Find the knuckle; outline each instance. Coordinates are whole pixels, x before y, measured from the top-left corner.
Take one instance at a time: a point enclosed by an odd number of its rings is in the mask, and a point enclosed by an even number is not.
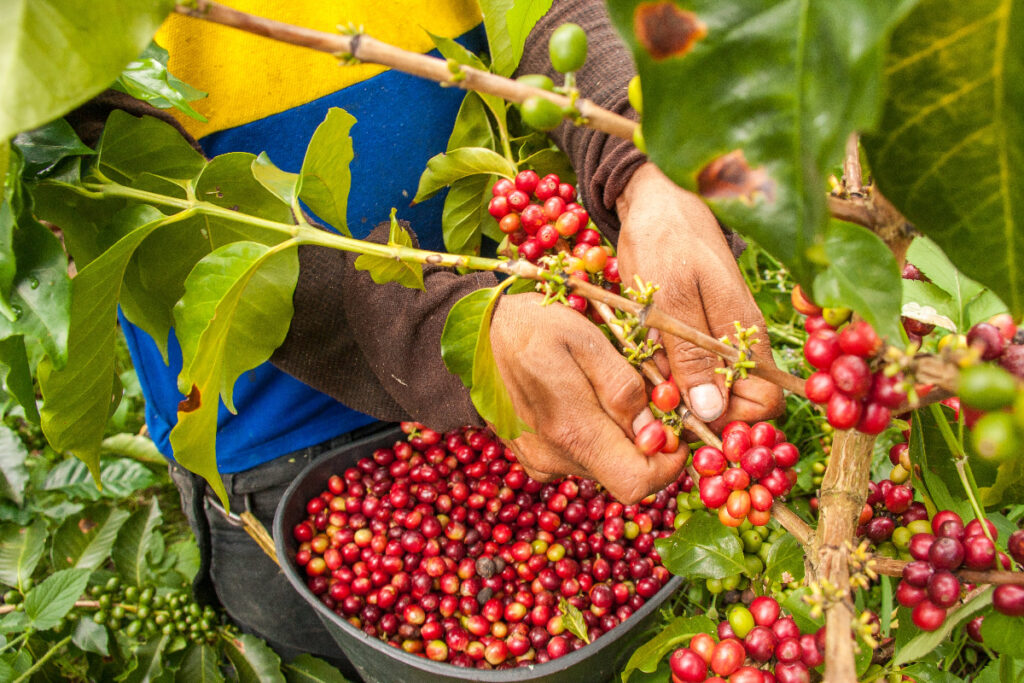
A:
[[[652,488],[649,482],[642,481],[634,475],[629,475],[613,482],[604,483],[615,499],[625,505],[629,505],[636,504],[651,492]]]
[[[627,416],[631,418],[646,404],[644,382],[640,375],[629,364],[618,364],[609,371],[608,381],[614,389],[610,396],[604,397],[609,411]]]

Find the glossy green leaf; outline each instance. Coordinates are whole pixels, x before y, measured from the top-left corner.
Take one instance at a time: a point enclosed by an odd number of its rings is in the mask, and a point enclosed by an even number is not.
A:
[[[5,425],[0,428],[0,491],[18,505],[22,505],[24,489],[29,479],[29,474],[24,462],[28,456],[28,451],[22,439],[10,428]]]
[[[279,169],[265,152],[261,152],[252,162],[250,170],[256,181],[288,206],[292,206],[296,200],[296,191],[300,175],[296,173],[289,173]]]
[[[488,189],[494,177],[485,175],[476,175],[454,181],[445,199],[442,217],[442,227],[445,246],[448,252],[462,254],[479,254],[484,226],[495,221],[488,211],[490,196]]]
[[[144,173],[169,180],[182,182],[196,178],[205,166],[205,160],[181,135],[173,126],[153,117],[136,117],[121,110],[115,110],[109,115],[98,147],[100,172],[116,182],[130,184]]]
[[[51,358],[44,360],[38,369],[38,377],[44,400],[41,412],[41,426],[54,449],[72,452],[89,466],[95,479],[99,480],[98,465],[99,451],[108,417],[114,384],[116,329],[116,314],[122,279],[129,259],[142,241],[163,224],[163,215],[151,207],[139,206],[120,214],[115,224],[127,233],[112,248],[80,270],[72,285],[72,304],[68,362],[59,369]]]
[[[581,611],[576,607],[568,602],[564,597],[560,597],[558,607],[560,613],[562,617],[562,623],[568,632],[588,644],[590,643],[590,639],[586,622]]]
[[[518,66],[523,54],[525,43],[530,33],[539,20],[547,13],[552,4],[552,0],[514,0],[505,15],[505,22],[508,32],[512,53],[512,71]]]
[[[164,109],[173,107],[178,109],[194,119],[204,122],[208,120],[194,109],[188,103],[206,97],[205,93],[185,83],[171,74],[167,67],[169,56],[168,52],[155,43],[151,43],[139,57],[125,66],[113,87],[155,107]]]
[[[677,648],[686,645],[693,636],[699,633],[713,634],[716,630],[716,624],[706,616],[694,616],[692,617],[677,617],[662,628],[657,634],[634,651],[621,673],[622,682],[627,683],[634,671],[653,673],[665,656]]]
[[[609,4],[609,12],[633,53],[643,85],[643,132],[650,158],[679,185],[701,193],[726,225],[755,240],[785,264],[799,281],[808,284],[815,270],[827,227],[826,178],[841,159],[849,132],[873,128],[883,100],[882,67],[889,31],[914,1],[858,0],[843,3],[745,0],[726,3],[710,0],[681,2],[632,0]]]
[[[481,60],[462,45],[451,38],[447,38],[430,34],[431,39],[443,58],[487,72],[487,68]],[[505,100],[498,96],[486,94],[482,93],[467,93],[464,100],[483,102],[498,124],[498,129],[507,129],[507,106]],[[462,124],[457,116],[451,137],[455,138]],[[464,146],[468,146],[468,144],[453,145],[450,138],[448,147],[448,151]],[[484,114],[484,122],[490,127]],[[463,111],[460,107],[460,116]]]
[[[918,632],[905,646],[898,648],[893,660],[894,666],[916,661],[921,659],[949,638],[950,633],[965,620],[992,603],[992,589],[990,585],[970,600],[949,611],[944,622],[937,630],[929,632]]]
[[[1017,617],[1008,616],[998,612],[994,612],[985,616],[982,626],[982,635],[985,645],[1001,654],[1013,657],[1024,658],[1024,621]]]
[[[24,608],[32,627],[37,630],[47,630],[56,626],[73,607],[75,602],[81,597],[87,585],[91,572],[86,569],[64,569],[51,574],[41,583],[30,590],[25,597]]]
[[[1024,678],[1024,659],[1017,659],[1006,656],[1001,656],[992,661],[973,679],[973,683],[1017,683]],[[960,679],[956,679],[956,683],[959,683]]]
[[[480,7],[483,15],[492,63],[492,70],[499,75],[509,76],[516,70],[522,55],[525,41],[530,31],[536,23],[547,11],[551,4],[551,0],[481,0]]]
[[[712,578],[719,579],[745,572],[746,567],[741,543],[737,536],[709,513],[697,511],[686,522],[669,537],[657,540],[655,544],[664,564],[673,574],[694,578]]]
[[[444,154],[437,155],[429,160],[426,169],[420,179],[417,193],[413,201],[418,202],[424,201],[442,189],[460,179],[477,174],[492,174],[512,179],[516,173],[516,168],[511,162],[492,150],[480,147],[463,147]]]
[[[116,0],[75,1],[57,0],[14,0],[5,6],[5,16],[0,28],[0,70],[4,75],[4,97],[0,107],[0,140],[5,140],[19,132],[37,127],[63,114],[97,94],[115,80],[123,67],[142,52],[174,4],[171,0],[143,0],[126,5]]]
[[[357,120],[342,108],[331,108],[324,121],[315,131],[308,146],[300,174],[298,194],[301,200],[306,203],[315,215],[343,234],[350,235],[347,223],[347,205],[351,182],[351,174],[349,166],[354,154],[349,132]]]
[[[81,618],[76,623],[72,637],[72,643],[81,650],[98,654],[105,657],[109,655],[109,634],[106,627],[95,623],[92,619]]]
[[[93,479],[87,465],[79,459],[66,459],[55,467],[48,475],[42,487],[43,490],[61,491],[69,497],[77,499],[96,500],[102,498],[123,499],[135,492],[157,484],[159,480],[148,467],[136,461],[124,458],[112,459],[106,458],[101,461],[99,487]]]
[[[462,147],[478,147],[493,148],[495,143],[494,134],[482,99],[476,92],[468,92],[463,100],[456,118],[446,149],[449,152]]]
[[[175,680],[181,683],[219,683],[225,680],[219,669],[220,658],[215,650],[205,643],[194,643],[189,646],[182,660],[181,665],[175,676]]]
[[[234,666],[238,676],[240,683],[286,683],[285,678],[281,673],[280,659],[276,653],[260,639],[248,634],[242,634],[235,638],[226,640],[223,649]]]
[[[162,514],[156,499],[154,498],[148,508],[137,511],[124,523],[118,534],[111,553],[116,568],[123,581],[130,585],[141,586],[149,579],[151,573],[148,565],[147,556],[156,545],[155,536],[158,526],[162,520]]]
[[[972,516],[953,462],[953,456],[943,438],[933,415],[929,409],[915,411],[911,427],[910,454],[913,463],[920,468],[920,476],[923,481],[925,491],[938,508],[953,510],[966,519]]]
[[[192,387],[196,400],[189,411],[179,411],[178,423],[171,431],[170,440],[178,463],[205,478],[224,500],[226,496],[216,465],[215,445],[219,395],[230,410],[234,410],[232,395],[235,382],[242,373],[267,361],[286,336],[293,312],[292,298],[298,274],[298,258],[294,242],[272,248],[252,242],[237,242],[217,249],[196,265],[186,282],[185,295],[175,308],[176,328],[182,349],[183,369],[179,378],[179,386]]]
[[[51,560],[54,566],[59,569],[70,568],[97,569],[106,561],[110,554],[119,531],[131,515],[126,511],[109,505],[95,505],[66,519],[54,534],[51,547]]]
[[[805,553],[803,548],[794,536],[787,534],[770,545],[765,562],[765,576],[773,581],[782,581],[783,574],[789,574],[790,581],[803,579],[805,571]]]
[[[47,534],[45,521],[38,517],[30,526],[24,526],[6,524],[0,527],[0,582],[8,586],[19,587],[31,576],[43,553]]]
[[[217,156],[208,163],[196,182],[196,193],[198,197],[215,205],[239,213],[285,224],[292,224],[296,222],[289,204],[259,181],[254,175],[253,170],[258,164],[258,157],[248,153],[233,152]],[[258,226],[206,215],[202,217],[209,231],[211,243],[215,248],[229,241],[248,239],[269,244],[279,243],[290,236],[284,231],[268,230]]]
[[[167,460],[149,437],[136,434],[131,434],[122,432],[106,438],[101,442],[101,452],[106,455],[111,455],[124,457],[148,464],[163,465]]]
[[[336,669],[328,663],[309,654],[305,653],[282,666],[282,670],[288,683],[347,683],[347,679]]]
[[[830,221],[824,248],[829,263],[828,268],[817,276],[814,283],[814,298],[821,306],[850,307],[873,326],[880,335],[897,344],[901,339],[899,328],[900,302],[892,293],[899,291],[901,284],[900,269],[891,251],[879,237],[863,227],[839,221]]]
[[[169,663],[166,658],[166,652],[173,639],[172,635],[162,635],[145,642],[132,651],[136,665],[125,677],[118,679],[123,683],[170,683],[174,678],[166,667]]]
[[[13,143],[24,159],[24,173],[29,176],[42,175],[54,168],[60,161],[69,156],[85,155],[90,156],[96,152],[82,142],[69,123],[62,117],[33,130],[21,133],[15,137]]]
[[[813,633],[824,624],[823,616],[812,616],[810,606],[803,598],[811,593],[809,588],[803,587],[789,593],[780,601],[784,611],[792,616],[802,633]]]
[[[962,683],[963,679],[948,672],[942,670],[935,664],[928,662],[917,662],[901,668],[900,673],[907,676],[920,683]],[[981,683],[979,678],[976,683]]]
[[[24,410],[26,419],[35,424],[39,424],[40,418],[36,402],[35,389],[34,383],[23,336],[17,335],[0,340],[0,379],[3,383],[4,389],[15,398]]]
[[[886,65],[888,95],[877,135],[863,139],[879,187],[920,230],[939,243],[963,272],[992,288],[1011,308],[1017,318],[1024,312],[1024,162],[1024,128],[1019,117],[1024,105],[1024,44],[1018,39],[1024,26],[1024,13],[1014,0],[987,0],[951,5],[935,0],[922,0],[895,32]]]
[[[368,271],[373,281],[378,284],[383,284],[395,282],[407,288],[425,290],[422,265],[418,263],[401,261],[394,257],[368,254],[360,254],[354,262],[355,269],[361,271]],[[392,209],[390,219],[390,226],[388,246],[413,247],[412,237],[405,228],[400,225],[396,217],[396,210]]]
[[[480,416],[491,424],[499,438],[514,439],[524,430],[529,428],[517,415],[494,358],[490,338],[490,327],[493,308],[504,289],[514,282],[515,278],[509,279],[495,287],[478,290],[460,299],[450,311],[442,333],[441,346],[442,357],[449,370],[460,377],[464,385],[471,388],[471,398]]]

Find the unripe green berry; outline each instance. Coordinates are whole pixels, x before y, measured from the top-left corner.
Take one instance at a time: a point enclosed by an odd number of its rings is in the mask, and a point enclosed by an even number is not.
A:
[[[524,101],[520,108],[523,121],[532,128],[543,131],[549,131],[555,129],[561,124],[563,117],[562,109],[553,102],[543,97],[537,96],[531,96]]]
[[[552,65],[558,72],[565,73],[578,71],[584,64],[587,54],[587,36],[581,27],[574,23],[564,23],[553,32],[549,41],[549,53]]]
[[[545,75],[539,74],[528,74],[518,77],[516,80],[521,83],[530,87],[536,88],[551,92],[554,92],[554,84],[551,78]]]

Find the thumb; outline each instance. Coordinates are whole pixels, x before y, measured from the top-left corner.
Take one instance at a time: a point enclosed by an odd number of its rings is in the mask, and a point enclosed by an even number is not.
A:
[[[635,435],[633,425],[637,417],[647,409],[648,402],[644,380],[640,374],[594,326],[584,322],[587,335],[576,334],[571,337],[578,341],[572,351],[573,358],[591,385],[602,409],[631,440]]]
[[[726,411],[726,393],[723,375],[714,371],[724,366],[720,358],[715,354],[674,336],[665,334],[662,342],[669,360],[672,376],[686,399],[686,403],[696,416],[705,422],[714,421]],[[706,334],[711,334],[705,325],[697,324],[697,329]]]

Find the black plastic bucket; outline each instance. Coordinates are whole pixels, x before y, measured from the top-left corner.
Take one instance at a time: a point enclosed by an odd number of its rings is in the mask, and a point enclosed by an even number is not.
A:
[[[307,501],[324,490],[329,477],[353,465],[359,458],[371,455],[375,449],[393,446],[396,441],[405,439],[398,427],[367,437],[338,451],[327,452],[309,465],[288,488],[278,506],[273,526],[276,551],[284,573],[293,586],[307,601],[366,683],[453,683],[471,681],[512,683],[522,681],[553,683],[595,683],[611,680],[629,657],[646,627],[652,622],[659,608],[681,584],[682,578],[674,577],[652,598],[627,620],[589,645],[547,663],[502,670],[483,670],[440,663],[405,652],[363,632],[329,609],[312,594],[294,562],[297,545],[290,530],[305,517]]]

